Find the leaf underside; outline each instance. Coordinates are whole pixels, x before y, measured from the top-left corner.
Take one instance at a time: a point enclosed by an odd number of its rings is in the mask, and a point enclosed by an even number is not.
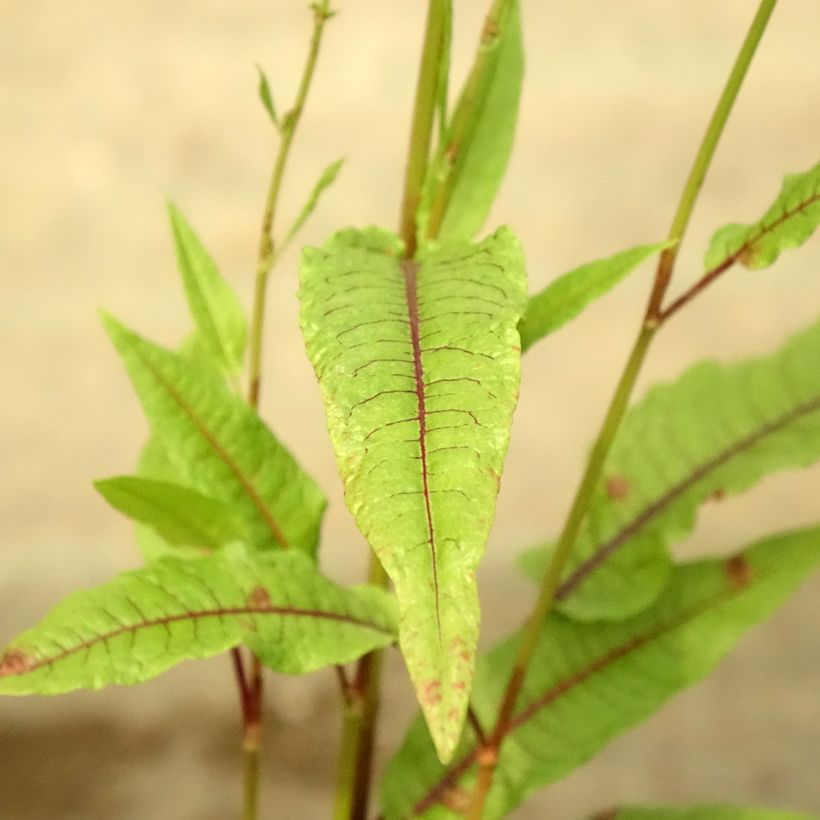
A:
[[[375,648],[392,643],[396,634],[391,596],[377,588],[342,589],[321,576],[309,558],[297,552],[251,555],[237,544],[221,552],[194,561],[168,557],[148,567],[126,573],[100,588],[75,593],[56,606],[39,624],[16,639],[0,658],[0,694],[55,694],[82,687],[96,689],[108,684],[134,684],[155,676],[183,660],[212,656],[243,643],[248,644],[266,665],[282,673],[303,674],[330,664],[346,663]]]
[[[742,492],[768,474],[780,469],[806,467],[820,457],[820,322],[792,338],[782,349],[771,356],[728,365],[705,362],[693,366],[672,384],[655,386],[627,415],[612,447],[605,474],[593,495],[588,514],[577,539],[558,596],[560,609],[573,617],[585,620],[627,617],[649,604],[664,585],[669,569],[668,545],[691,533],[701,504]],[[528,576],[540,580],[548,552],[542,548],[525,555],[523,563]]]
[[[109,317],[104,317],[104,324],[125,364],[152,428],[152,438],[173,475],[148,475],[144,477],[171,480],[229,505],[246,526],[252,546],[276,548],[292,547],[315,555],[319,527],[326,502],[320,490],[252,409],[228,389],[222,380],[179,355],[149,342]]]
[[[505,228],[478,245],[460,244],[422,251],[418,261],[401,260],[401,242],[390,233],[374,230],[338,234],[321,249],[305,249],[301,265],[301,322],[307,350],[323,392],[329,428],[345,490],[345,501],[395,586],[400,608],[400,645],[441,757],[447,759],[460,732],[472,678],[479,617],[474,574],[490,528],[518,389],[520,354],[517,326],[525,301],[525,276],[519,244]]]
[[[602,749],[609,741],[654,713],[674,693],[703,679],[749,627],[768,617],[817,566],[820,559],[820,527],[773,536],[728,559],[704,561],[676,567],[665,590],[652,607],[631,619],[612,623],[584,624],[554,614],[546,626],[500,752],[500,759],[483,817],[489,820],[502,817],[534,791],[561,778]],[[472,730],[466,728],[453,765],[441,767],[420,724],[417,720],[387,770],[381,798],[386,820],[416,816],[439,818],[461,816],[451,810],[463,805],[476,779],[476,745]],[[485,726],[492,726],[517,648],[517,636],[499,645],[479,661],[472,702],[477,718]]]
[[[758,222],[749,225],[731,224],[723,227],[714,234],[705,256],[705,268],[711,270],[736,262],[752,269],[769,267],[778,257],[782,250],[796,248],[806,242],[820,224],[820,162],[808,171],[786,176],[780,194],[770,208]]]

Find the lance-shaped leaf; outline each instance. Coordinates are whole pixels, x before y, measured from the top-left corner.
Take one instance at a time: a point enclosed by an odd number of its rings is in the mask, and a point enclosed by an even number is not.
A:
[[[271,88],[267,77],[263,69],[257,63],[258,81],[258,96],[276,129],[281,131],[281,124],[277,112]]]
[[[198,336],[212,358],[225,373],[233,376],[241,369],[246,344],[246,325],[245,318],[235,293],[219,272],[213,260],[180,211],[173,204],[169,204],[168,209],[176,250],[178,264],[191,313],[198,330]]]
[[[667,545],[691,533],[700,504],[743,491],[768,474],[780,469],[804,467],[820,459],[820,323],[797,335],[772,356],[728,365],[705,362],[695,365],[673,384],[656,386],[627,415],[613,445],[604,477],[595,490],[588,514],[577,539],[559,595],[563,612],[584,620],[625,617],[651,602],[665,581],[668,566]],[[543,550],[526,559],[528,574],[540,578],[544,561]]]
[[[111,506],[136,521],[151,527],[170,544],[213,550],[233,541],[248,541],[248,536],[240,516],[226,504],[189,488],[172,482],[149,479],[138,476],[121,476],[93,482],[95,487]]]
[[[495,23],[484,27],[474,66],[460,95],[441,145],[428,171],[419,223],[424,229],[430,219],[441,222],[437,235],[441,239],[470,240],[482,227],[501,183],[511,152],[517,119],[524,64],[521,24],[518,0],[509,0],[503,6]]]
[[[330,164],[323,172],[311,191],[308,198],[288,232],[279,250],[280,253],[282,248],[287,245],[298,232],[316,208],[320,197],[324,190],[333,184],[344,162],[344,157]]]
[[[400,644],[442,759],[450,754],[463,722],[472,675],[479,617],[474,574],[490,528],[519,382],[520,352],[516,328],[525,302],[525,278],[520,245],[505,228],[478,245],[460,244],[422,251],[418,262],[400,259],[401,244],[394,235],[373,229],[365,233],[343,232],[321,249],[305,249],[301,266],[301,322],[308,351],[324,395],[329,429],[350,510],[395,585],[400,604]]]
[[[561,276],[529,299],[525,314],[519,326],[523,352],[539,340],[557,330],[577,316],[592,302],[607,293],[639,266],[644,261],[671,243],[664,242],[638,246],[608,257],[585,264]]]
[[[625,807],[607,811],[594,816],[591,820],[817,820],[817,816],[785,810],[737,806],[722,804],[700,804],[686,807],[635,806]]]
[[[371,586],[344,590],[320,575],[313,562],[301,553],[250,553],[238,544],[224,551],[195,561],[169,557],[144,568],[122,574],[102,587],[75,593],[56,606],[37,626],[19,636],[0,657],[0,694],[56,694],[78,688],[99,688],[108,684],[134,684],[151,678],[183,660],[209,657],[241,644],[247,644],[268,667],[287,674],[304,674],[324,666],[350,662],[370,650],[387,645],[395,639],[394,603],[388,594]]]
[[[736,262],[752,269],[765,268],[772,264],[783,250],[799,247],[811,236],[820,223],[820,162],[807,172],[786,176],[780,194],[770,208],[758,222],[749,225],[731,224],[719,229],[713,237],[705,256],[705,266],[707,270],[727,267]]]
[[[173,481],[230,505],[241,518],[254,546],[293,547],[314,554],[325,501],[320,490],[252,409],[233,393],[210,370],[198,368],[180,355],[151,343],[127,329],[110,317],[104,317],[104,323],[125,364],[152,428],[153,436],[162,443],[164,457],[174,470]]]
[[[651,715],[676,692],[703,679],[748,628],[768,617],[820,563],[820,528],[815,527],[771,537],[728,559],[703,561],[677,567],[662,595],[652,607],[634,618],[616,623],[584,624],[553,614],[545,628],[500,750],[500,759],[483,817],[489,820],[502,817],[534,791],[561,778],[601,750],[608,742]],[[428,818],[454,817],[475,783],[477,744],[471,729],[466,727],[454,764],[442,768],[418,720],[387,769],[382,796],[386,820],[416,816]],[[477,718],[485,727],[492,727],[518,646],[518,634],[479,660],[472,702]]]

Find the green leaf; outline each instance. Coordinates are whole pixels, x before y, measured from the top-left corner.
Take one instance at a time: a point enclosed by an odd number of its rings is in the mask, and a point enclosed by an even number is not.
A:
[[[737,262],[748,268],[757,269],[768,267],[777,259],[781,251],[798,247],[807,241],[820,224],[820,162],[807,172],[786,176],[780,194],[770,208],[758,222],[749,225],[731,224],[719,229],[714,235],[705,256],[705,266],[707,270],[727,267]]]
[[[340,158],[328,166],[322,173],[319,179],[312,190],[305,204],[288,232],[282,246],[284,249],[301,228],[315,209],[322,192],[334,182],[344,162],[344,158]]]
[[[682,808],[658,807],[625,807],[597,815],[591,820],[817,820],[818,816],[790,811],[736,806],[721,804],[703,804]]]
[[[248,537],[240,517],[226,504],[189,488],[172,482],[160,481],[133,476],[121,476],[94,482],[95,487],[110,505],[132,519],[152,527],[163,539],[171,544],[213,550],[233,541],[247,541]]]
[[[520,245],[505,228],[475,247],[460,243],[421,250],[418,262],[400,259],[401,243],[393,234],[373,229],[367,232],[342,232],[320,249],[305,249],[301,265],[301,322],[307,350],[323,392],[330,433],[344,485],[347,505],[396,587],[401,614],[400,645],[442,758],[450,755],[464,718],[472,675],[479,617],[474,574],[491,525],[519,382],[520,358],[517,324],[525,302],[525,277]]]
[[[544,631],[500,751],[500,759],[484,814],[486,820],[502,817],[534,791],[561,778],[599,752],[611,740],[650,716],[676,692],[705,678],[748,628],[767,618],[820,563],[820,528],[815,527],[771,537],[728,559],[702,561],[677,567],[661,596],[650,609],[626,621],[585,625],[553,614]],[[476,743],[471,729],[466,729],[453,765],[441,767],[418,720],[386,770],[382,799],[386,820],[419,815],[428,818],[455,817],[441,802],[455,806],[473,786],[476,772]],[[520,639],[518,635],[495,648],[479,662],[471,704],[484,727],[492,727]]]
[[[370,650],[392,643],[395,637],[394,605],[388,594],[375,588],[342,589],[320,575],[308,558],[299,553],[250,554],[236,544],[228,550],[194,561],[168,557],[145,568],[123,574],[104,586],[74,594],[56,606],[37,626],[19,636],[0,658],[0,694],[55,694],[78,688],[99,688],[108,684],[133,684],[150,679],[183,660],[210,657],[243,643],[249,646],[268,667],[287,674],[304,674],[324,666],[350,662]]]
[[[259,80],[258,85],[258,95],[273,124],[277,130],[281,130],[281,124],[276,109],[272,93],[268,79],[262,68],[257,64],[257,68]]]
[[[667,546],[692,532],[699,507],[705,502],[744,491],[775,470],[808,466],[820,457],[820,323],[795,336],[773,356],[727,365],[705,362],[695,365],[674,383],[655,387],[627,415],[613,445],[604,476],[594,492],[589,511],[576,542],[559,594],[560,609],[573,617],[586,620],[617,618],[632,614],[648,604],[657,595],[666,578],[668,567]],[[540,578],[544,553],[527,558],[528,574]]]
[[[444,141],[430,166],[425,184],[424,200],[419,217],[420,228],[425,229],[440,188],[444,189],[445,210],[437,236],[443,240],[468,240],[476,235],[484,223],[502,180],[511,152],[517,119],[524,65],[522,32],[518,0],[510,0],[504,6],[497,31],[484,28],[476,64],[459,97]]]
[[[325,502],[320,490],[252,409],[230,391],[220,379],[192,364],[180,355],[153,344],[124,327],[111,317],[103,316],[104,324],[123,360],[151,425],[153,437],[161,441],[163,453],[174,475],[143,476],[173,481],[229,505],[241,519],[250,536],[251,544],[258,547],[293,547],[314,555]]]
[[[246,322],[237,298],[231,287],[221,275],[212,259],[180,211],[172,203],[168,207],[178,262],[190,310],[198,330],[201,341],[219,367],[232,377],[241,369],[246,343]]]
[[[519,326],[523,352],[537,341],[557,330],[581,313],[586,306],[609,291],[648,258],[673,243],[663,242],[635,247],[611,256],[585,264],[559,277],[538,293],[530,297],[524,317]]]

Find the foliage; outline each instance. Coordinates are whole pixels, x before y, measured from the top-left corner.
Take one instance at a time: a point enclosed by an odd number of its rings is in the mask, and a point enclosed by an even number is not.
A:
[[[368,585],[343,588],[322,573],[317,558],[326,497],[258,412],[267,280],[272,269],[338,175],[342,159],[324,169],[287,231],[280,231],[276,216],[284,175],[332,9],[327,0],[312,4],[313,32],[293,103],[280,117],[267,76],[259,69],[259,97],[279,140],[264,209],[250,322],[233,290],[178,207],[168,206],[176,257],[194,328],[176,351],[152,343],[106,314],[102,321],[125,366],[151,427],[135,472],[94,483],[108,504],[134,521],[146,566],[67,598],[0,654],[0,694],[46,694],[144,681],[183,661],[231,651],[243,718],[244,820],[255,819],[264,666],[282,674],[304,674],[334,665],[341,689],[344,717],[335,817],[365,820],[371,794],[382,650],[398,642],[422,710],[387,768],[381,790],[383,817],[501,817],[536,790],[563,777],[684,688],[704,678],[747,630],[774,611],[820,561],[820,527],[774,533],[736,555],[690,563],[673,562],[669,548],[690,533],[703,503],[745,490],[775,470],[805,467],[820,458],[820,323],[815,323],[768,356],[730,364],[698,362],[671,384],[654,386],[630,408],[635,385],[654,337],[670,317],[736,264],[759,269],[807,241],[820,222],[820,166],[786,177],[780,194],[757,223],[721,227],[708,246],[703,277],[668,306],[664,301],[682,239],[717,143],[773,9],[775,0],[762,0],[692,165],[668,238],[581,265],[528,298],[523,250],[506,226],[479,240],[512,151],[522,87],[525,43],[518,0],[493,0],[466,80],[450,111],[451,0],[430,0],[398,234],[381,227],[341,230],[320,247],[304,248],[300,265],[300,325],[322,396],[347,506],[372,550]],[[560,535],[521,561],[540,586],[530,616],[520,629],[475,661],[480,615],[475,575],[493,520],[519,386],[521,353],[563,326],[656,254],[657,264],[646,311]],[[704,804],[687,808],[619,808],[598,816],[610,820],[800,820],[800,814]]]

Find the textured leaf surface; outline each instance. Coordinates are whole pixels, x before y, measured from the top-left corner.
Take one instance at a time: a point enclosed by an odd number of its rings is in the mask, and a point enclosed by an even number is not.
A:
[[[443,183],[451,190],[438,235],[443,240],[451,239],[468,240],[476,235],[484,223],[504,175],[512,147],[517,119],[524,64],[520,14],[518,0],[508,2],[498,33],[488,33],[478,48],[488,52],[484,70],[475,82],[467,81],[454,110],[444,143],[431,167],[426,184],[426,204],[419,223],[424,224],[432,197],[437,187]],[[450,144],[453,131],[460,128],[464,122],[463,140],[457,145]]]
[[[125,364],[152,427],[153,436],[162,444],[163,456],[174,471],[172,480],[231,506],[246,527],[254,546],[293,547],[314,554],[325,501],[319,489],[251,408],[208,371],[201,370],[179,355],[149,342],[108,317],[104,317],[104,323]]]
[[[652,388],[641,402],[629,411],[612,449],[605,476],[595,491],[588,515],[577,540],[559,596],[563,611],[579,619],[618,618],[634,613],[652,600],[665,581],[668,566],[667,545],[691,533],[699,506],[710,499],[715,504],[722,496],[742,492],[766,475],[780,469],[804,467],[820,459],[820,323],[797,335],[773,356],[727,365],[706,362],[693,366],[677,382]],[[542,550],[524,560],[529,574],[540,578],[545,556]]]
[[[608,292],[633,271],[644,261],[669,245],[667,242],[638,246],[608,257],[585,264],[561,276],[529,299],[524,317],[519,327],[523,352],[539,340],[557,330],[577,316],[592,302]]]
[[[331,239],[323,249],[305,249],[301,267],[301,322],[309,355],[322,388],[331,435],[349,509],[396,586],[401,616],[399,641],[442,758],[450,754],[464,717],[472,674],[479,619],[474,573],[490,529],[519,381],[520,353],[517,326],[525,301],[524,269],[519,244],[505,229],[476,246],[461,244],[422,252],[418,262],[402,261],[399,240],[391,234],[373,230],[364,233],[346,232]]]
[[[395,635],[394,606],[389,594],[374,588],[342,589],[321,576],[307,557],[298,553],[249,554],[238,546],[196,561],[167,558],[146,568],[126,573],[102,587],[74,594],[58,605],[35,627],[17,638],[0,658],[0,694],[55,694],[77,688],[98,688],[108,684],[133,684],[155,676],[182,660],[209,657],[245,642],[270,667],[283,673],[302,674],[330,664],[346,663],[375,648],[392,643]]]
[[[812,235],[820,223],[820,162],[807,172],[786,176],[780,194],[761,220],[751,225],[733,224],[725,226],[716,232],[711,241],[705,257],[705,268],[709,270],[736,262],[753,269],[764,268],[772,264],[783,250],[799,247]]]
[[[651,715],[676,692],[704,678],[747,629],[769,616],[820,563],[820,528],[811,528],[766,539],[733,558],[677,566],[661,596],[651,608],[633,618],[615,623],[583,624],[553,614],[546,627],[504,743],[484,817],[488,820],[502,817],[535,790],[557,780],[593,756],[614,738]],[[401,749],[388,767],[383,788],[383,806],[387,820],[418,815],[433,819],[458,816],[447,808],[464,803],[463,790],[471,789],[475,776],[475,739],[467,727],[453,765],[441,767],[418,721],[411,729]],[[517,648],[517,638],[500,645],[479,662],[472,702],[480,722],[491,727]]]
[[[682,808],[660,807],[625,807],[597,816],[591,820],[652,820],[818,820],[819,814],[812,815],[784,810],[745,807],[720,804],[702,804]]]
[[[235,293],[219,272],[211,257],[182,214],[174,205],[169,204],[169,213],[175,245],[178,263],[191,313],[198,329],[201,340],[213,358],[227,374],[234,375],[241,369],[246,344],[246,325],[245,318]]]
[[[214,550],[233,541],[247,541],[248,537],[240,517],[227,504],[178,484],[133,476],[121,476],[94,482],[95,487],[110,505],[135,521],[148,525],[170,544]]]

